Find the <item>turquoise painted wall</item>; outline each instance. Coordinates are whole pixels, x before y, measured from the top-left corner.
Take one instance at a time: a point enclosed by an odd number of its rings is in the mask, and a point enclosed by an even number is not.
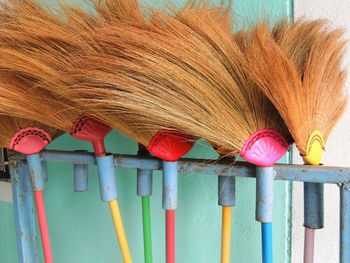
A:
[[[48,223],[55,263],[101,263],[122,262],[107,204],[100,201],[96,167],[89,167],[89,191],[84,193],[74,193],[73,188],[73,165],[49,163],[48,167],[49,179],[44,192]],[[179,263],[207,263],[220,262],[221,208],[217,205],[217,177],[213,175],[189,174],[179,174],[179,201],[176,216],[176,256]],[[251,179],[237,178],[237,206],[233,209],[232,220],[231,263],[260,263],[261,254],[260,233],[260,224],[255,221],[255,181]],[[143,262],[143,246],[140,198],[136,194],[136,170],[118,169],[116,173],[119,202],[133,259],[135,263]],[[275,262],[290,262],[290,198],[291,188],[289,183],[275,182],[274,229],[274,254]],[[153,195],[151,199],[153,252],[154,263],[164,262],[164,212],[161,208],[161,172],[154,172]],[[12,205],[10,203],[0,202],[0,262],[8,263],[17,262],[15,233],[14,229]],[[289,0],[247,1],[242,0],[234,5],[239,18],[256,18],[260,9],[277,17],[292,15],[292,4]],[[106,139],[107,151],[115,153],[135,154],[137,150],[137,143],[116,132],[112,132]],[[80,141],[65,134],[53,142],[48,149],[73,150],[92,149],[89,143]],[[186,157],[217,159],[217,154],[202,140]],[[39,248],[40,262],[44,262],[41,248]],[[284,162],[289,159],[285,155]]]

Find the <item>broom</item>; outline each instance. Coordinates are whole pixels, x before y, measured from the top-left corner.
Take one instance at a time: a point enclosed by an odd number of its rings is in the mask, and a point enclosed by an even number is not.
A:
[[[97,156],[103,156],[105,152],[103,138],[111,129],[97,120],[86,115],[81,115],[81,111],[73,109],[66,100],[58,100],[56,96],[40,89],[40,85],[46,78],[55,76],[69,63],[70,53],[78,52],[82,47],[77,44],[75,47],[72,43],[84,43],[81,39],[72,37],[78,28],[88,28],[92,20],[79,24],[70,23],[77,20],[73,15],[69,16],[69,23],[77,27],[70,26],[51,13],[41,6],[33,4],[30,0],[19,3],[12,1],[10,7],[3,3],[1,18],[2,22],[1,33],[2,44],[1,68],[6,74],[1,75],[6,80],[8,72],[23,74],[19,84],[25,79],[29,83],[28,87],[17,85],[9,91],[4,91],[2,101],[3,106],[11,104],[11,108],[16,116],[25,117],[38,120],[52,126],[71,133],[76,138],[92,141]],[[112,172],[99,169],[101,194],[105,188],[112,189],[108,194],[101,196],[109,202],[112,214],[124,260],[131,263],[131,259],[116,199],[115,178]],[[38,99],[33,101],[27,94],[30,86],[35,87]],[[103,158],[98,158],[99,167],[109,161],[109,168],[114,171],[109,157]],[[46,100],[45,107],[41,107],[43,100]],[[50,63],[50,57],[57,63]],[[12,104],[14,100],[21,103]],[[42,54],[41,60],[37,59]],[[74,9],[68,9],[69,13]]]
[[[174,217],[175,215],[173,210],[176,208],[176,191],[173,189],[176,188],[177,169],[175,161],[180,157],[189,151],[193,144],[193,143],[189,136],[173,129],[169,129],[154,133],[144,132],[140,129],[136,131],[143,135],[149,136],[150,139],[147,143],[143,142],[143,144],[148,145],[148,150],[155,155],[162,158],[164,160],[172,163],[164,162],[164,183],[165,193],[163,207],[168,208],[166,213],[167,231],[167,252],[168,250],[167,257],[173,259],[174,257],[174,242],[175,232]],[[130,135],[130,132],[122,124],[127,122],[125,121],[119,121],[117,127],[123,132]],[[55,57],[49,62],[44,62],[50,65],[57,63]],[[54,79],[54,76],[50,77],[45,79]],[[59,85],[55,85],[54,88],[56,90]],[[35,56],[38,57],[38,52],[35,52]],[[53,56],[50,52],[48,56]],[[108,23],[112,22],[107,19]],[[59,40],[62,41],[62,36]],[[46,87],[46,84],[41,86]],[[150,245],[145,247],[150,248]],[[46,56],[48,54],[42,54]],[[41,43],[36,43],[37,45]]]
[[[28,18],[24,17],[25,11],[22,6],[17,6],[16,10],[23,16],[20,17],[27,19],[26,22],[35,19],[33,24],[25,23],[26,28],[22,25],[20,26],[21,32],[25,31],[27,33],[22,37],[26,39],[25,40],[26,47],[25,54],[27,57],[29,52],[31,56],[29,59],[33,59],[35,57],[36,61],[38,56],[42,55],[37,63],[46,64],[41,66],[40,70],[36,71],[31,67],[23,69],[23,68],[18,69],[27,73],[32,76],[43,79],[49,79],[53,78],[57,71],[60,73],[57,68],[61,69],[66,67],[68,63],[63,64],[65,65],[59,65],[67,61],[69,62],[69,56],[65,54],[68,53],[65,49],[72,47],[71,43],[62,37],[62,30],[67,36],[67,32],[64,32],[65,28],[59,28],[60,35],[50,34],[52,32],[52,28],[48,28],[48,26],[55,27],[57,23],[56,20],[51,18],[45,20],[53,21],[56,23],[49,23],[47,26],[46,34],[43,34],[41,29],[39,35],[35,30],[39,23],[37,21],[43,11],[39,8],[39,14],[35,13],[34,14],[30,13]],[[150,151],[156,155],[161,156],[166,159],[170,161],[175,160],[181,156],[189,150],[193,143],[184,142],[183,144],[185,148],[183,154],[180,148],[177,149],[173,148],[177,151],[172,153],[164,152],[162,144],[166,144],[172,141],[178,141],[177,136],[181,133],[170,131],[164,131],[158,136],[154,137],[149,147]],[[66,8],[69,15],[69,20],[73,20],[76,23],[85,24],[79,21],[79,17],[75,14],[80,12],[75,10]],[[83,116],[80,120],[76,122],[73,128],[74,131],[79,131],[81,128],[81,123],[85,124],[87,117]],[[127,131],[127,125],[121,121],[117,124],[121,131]],[[80,134],[79,138],[90,139],[91,134]],[[13,34],[13,27],[8,31],[10,32],[5,32],[4,35],[11,33],[12,41],[14,37]],[[31,41],[37,49],[31,50],[30,45],[26,44]],[[60,61],[56,58],[61,56],[60,55],[66,55],[63,61]],[[37,39],[32,40],[26,36],[37,36]],[[90,27],[85,25],[85,26],[78,28],[86,30]],[[76,49],[70,50],[70,52],[74,54],[78,53]],[[47,73],[49,77],[42,77],[43,73]],[[54,68],[47,69],[47,64]],[[17,36],[17,40],[21,40],[21,34],[20,36]],[[17,54],[21,59],[23,56],[23,54]],[[98,146],[101,151],[101,142]],[[96,9],[106,11],[98,6],[100,9],[96,8]],[[172,156],[167,157],[166,154],[170,154]],[[95,19],[90,19],[94,23]],[[86,35],[82,31],[84,38]],[[52,43],[48,43],[48,38]],[[58,46],[59,53],[56,52]],[[73,120],[76,118],[71,118],[68,120]],[[9,28],[6,26],[5,31]],[[95,150],[97,146],[94,144]],[[17,61],[15,66],[17,66],[18,62]],[[106,17],[108,15],[102,14]],[[90,49],[96,48],[95,46]],[[19,41],[13,41],[16,43]],[[51,44],[53,46],[48,46]],[[73,17],[72,14],[72,10],[73,12]],[[13,20],[16,18],[12,18]],[[52,41],[56,40],[56,42]],[[77,136],[75,133],[75,137]]]
[[[219,193],[222,193],[221,199],[219,195],[219,202],[230,204],[223,207],[223,217],[222,240],[222,254],[221,258],[222,262],[229,262],[230,233],[230,218],[231,210],[230,206],[234,205],[234,178],[226,178],[226,185],[224,182],[224,178],[219,177]],[[182,14],[177,13],[176,16],[181,21],[201,34],[210,44],[214,43],[214,45],[218,50],[220,47],[215,45],[215,41],[212,40],[209,33],[202,30],[203,28],[207,29],[207,24],[198,22],[198,18],[199,17],[195,18],[192,13],[186,13],[186,8]],[[266,227],[264,226],[268,226],[267,230],[271,232],[270,225],[271,224],[264,224],[264,222],[262,226],[263,234],[263,238],[269,236],[270,240],[263,242],[263,246],[264,254],[267,254],[265,250],[270,250],[270,254],[263,257],[265,261],[272,261],[272,244],[271,233],[269,233],[266,235],[264,234]],[[204,4],[203,8],[197,15],[204,20],[213,19],[213,14],[215,13],[210,13],[211,17],[207,14],[203,13],[203,9],[207,7]],[[224,16],[215,16],[216,22],[220,22],[225,21],[225,16],[227,20],[228,11],[224,9],[219,11],[227,11],[222,13]],[[228,34],[230,34],[230,29],[232,28],[226,21],[226,26],[222,23],[221,28],[226,28]],[[220,146],[217,150],[225,154],[231,154],[233,153],[221,147]],[[257,208],[257,214],[262,213],[259,211],[259,207],[264,206],[264,205],[260,203]],[[269,177],[272,186],[272,173],[270,173]],[[231,195],[229,199],[227,199],[226,193],[229,193]],[[264,243],[266,245],[270,245],[270,248],[264,247]],[[224,18],[223,21],[217,18]],[[257,187],[257,189],[257,195],[259,192]],[[238,45],[242,43],[237,42]],[[215,30],[211,31],[215,33]],[[269,255],[270,259],[267,258]]]
[[[43,172],[41,168],[41,162],[38,153],[50,143],[54,139],[61,135],[61,131],[55,129],[34,121],[4,115],[0,115],[0,120],[1,124],[0,131],[0,146],[6,148],[22,153],[27,155],[27,161],[29,166],[34,194],[37,212],[42,244],[44,254],[45,262],[53,262],[50,242],[43,197],[42,191],[44,188]]]
[[[254,67],[251,73],[257,83],[274,104],[284,119],[306,164],[319,165],[325,149],[324,145],[332,129],[344,111],[346,104],[346,97],[344,93],[345,72],[341,68],[341,63],[345,41],[341,40],[342,34],[341,30],[328,31],[322,27],[324,22],[319,23],[315,22],[316,26],[313,32],[309,34],[311,40],[308,45],[300,45],[300,49],[294,49],[292,43],[303,42],[293,30],[287,31],[281,35],[278,41],[285,53],[276,45],[268,35],[266,26],[256,30],[253,38],[251,52],[249,60]],[[305,228],[305,241],[304,262],[313,262],[313,253],[314,233],[313,229]],[[322,186],[311,184],[304,184],[305,200],[315,191],[323,195]],[[318,229],[323,227],[322,218],[312,223],[306,221],[311,216],[305,215],[305,227],[314,224]],[[275,77],[279,71],[279,81],[271,82],[272,71]],[[297,68],[293,68],[290,58],[295,61]],[[282,72],[281,68],[288,69],[288,72]],[[254,49],[262,55],[256,56]],[[323,197],[315,196],[322,201]],[[308,212],[307,206],[304,211]],[[272,70],[267,72],[267,68]],[[318,212],[316,208],[315,215]]]
[[[245,159],[261,166],[270,166],[286,152],[288,144],[283,137],[289,138],[283,122],[275,109],[242,69],[241,64],[244,59],[239,48],[232,39],[232,32],[224,29],[214,18],[205,24],[212,26],[192,28],[166,13],[154,12],[151,25],[138,26],[127,24],[110,25],[97,30],[92,38],[104,47],[104,53],[97,57],[87,55],[83,65],[78,59],[76,65],[64,77],[67,82],[61,89],[71,100],[85,108],[111,126],[117,126],[116,116],[128,118],[133,125],[152,131],[175,127],[197,137],[202,137],[234,153],[240,152]],[[152,136],[139,138],[137,134],[128,134],[144,144],[148,143]],[[266,152],[260,150],[257,155],[252,154],[260,144],[266,147]],[[195,22],[203,22],[202,18]],[[201,30],[207,30],[204,34]]]
[[[150,204],[150,197],[152,194],[152,177],[153,171],[151,170],[139,169],[137,172],[137,195],[141,197],[142,207],[143,230],[144,242],[144,253],[145,263],[152,263],[152,251],[151,228]],[[149,153],[146,148],[142,145],[138,143],[138,156],[149,156]]]
[[[189,151],[193,145],[190,136],[173,131],[168,129],[156,134],[151,134],[153,139],[145,141],[141,145],[139,142],[139,154],[146,155],[145,149],[164,160],[175,161]],[[166,254],[167,262],[175,262],[175,212],[173,211],[176,207],[177,191],[177,170],[176,166],[164,162],[163,175],[163,209],[169,208],[166,212]],[[97,12],[105,19],[108,24],[118,23],[122,20],[124,22],[146,25],[147,23],[137,1],[112,1],[106,0],[94,5]],[[151,229],[150,222],[150,209],[149,196],[151,195],[152,183],[152,172],[145,170],[138,170],[138,195],[140,195],[142,200],[144,243],[144,254],[146,263],[152,263]],[[139,133],[138,138],[149,136],[149,131],[142,133],[142,129],[137,129],[133,128],[133,133]],[[125,129],[120,129],[118,124],[119,130],[124,133],[137,140],[131,133],[125,132]],[[182,137],[189,138],[182,143]],[[168,173],[166,166],[172,167]],[[170,199],[172,202],[165,202]]]
[[[195,31],[198,32],[211,43],[213,43],[209,37],[208,39],[206,31],[201,29],[201,27],[208,26],[204,23],[207,19],[211,20],[215,19],[216,22],[221,24],[221,28],[225,29],[226,33],[231,33],[232,27],[232,19],[230,16],[230,8],[226,8],[208,9],[208,3],[204,3],[200,8],[196,8],[195,3],[189,2],[185,8],[176,13],[175,17]],[[231,218],[232,208],[235,204],[235,177],[227,176],[218,176],[218,203],[222,208],[222,222],[221,245],[221,262],[225,263],[230,261],[230,252],[231,230]],[[229,157],[233,157],[233,162],[235,159],[236,153],[219,146],[212,144],[215,150],[222,156]],[[192,16],[195,11],[196,15]],[[196,22],[200,19],[200,23]]]
[[[292,58],[300,75],[302,74],[305,68],[308,56],[312,45],[320,34],[320,30],[325,26],[326,22],[325,20],[306,21],[302,19],[298,19],[292,26],[287,20],[283,20],[272,28],[271,35],[282,50]],[[317,208],[323,207],[323,204],[318,204],[318,207],[307,207],[305,204],[305,220],[304,225],[305,227],[309,226],[313,228],[323,228],[323,218],[317,218],[316,214],[321,216],[322,212],[317,211]],[[305,234],[305,240],[310,240],[310,242],[305,242],[304,262],[312,262],[312,259],[306,259],[312,257],[313,249],[313,234],[311,229],[306,229]],[[304,183],[310,190],[304,192],[305,200],[312,198],[311,193],[318,193],[323,195],[323,185],[320,184]],[[235,33],[236,41],[245,43],[246,36],[246,32],[242,31]],[[230,152],[226,149],[217,149],[224,154],[226,154]],[[316,196],[315,198],[321,202],[323,200],[323,196]],[[309,210],[313,212],[311,214]]]
[[[291,58],[292,58],[297,68],[300,75],[303,75],[312,46],[320,35],[322,34],[321,30],[325,25],[327,21],[323,20],[305,21],[302,19],[298,19],[294,25],[290,25],[284,21],[274,27],[273,34],[274,38],[284,52]],[[304,224],[305,230],[304,253],[304,262],[308,263],[313,262],[314,244],[314,229],[323,228],[324,223],[323,220],[323,191],[324,185],[315,183],[304,183]],[[309,200],[317,200],[316,205]]]

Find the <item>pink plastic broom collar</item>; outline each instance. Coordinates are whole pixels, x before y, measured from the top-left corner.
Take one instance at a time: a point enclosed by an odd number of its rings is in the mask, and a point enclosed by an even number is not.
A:
[[[167,129],[159,132],[153,137],[147,149],[150,153],[166,161],[175,161],[190,151],[194,144],[194,143],[190,135],[179,130]]]
[[[111,128],[100,121],[86,114],[82,115],[82,116],[78,117],[73,126],[71,134],[74,137],[83,140],[90,141],[93,145],[96,156],[102,156],[106,154],[103,140],[106,135],[113,129]]]
[[[270,129],[262,129],[252,134],[246,142],[241,152],[240,151],[240,156],[247,161],[261,167],[268,167],[272,166],[288,151],[289,145],[282,135],[275,131]]]
[[[12,138],[10,142],[9,148],[18,152],[29,155],[37,153],[44,149],[51,141],[51,136],[42,129],[35,127],[27,127],[29,128],[24,128],[17,132]]]

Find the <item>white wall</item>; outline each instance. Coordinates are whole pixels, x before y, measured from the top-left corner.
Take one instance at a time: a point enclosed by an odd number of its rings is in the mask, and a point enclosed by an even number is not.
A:
[[[6,182],[0,181],[0,201],[3,201],[12,203],[12,191],[11,184],[8,182]]]
[[[314,263],[328,263],[339,262],[339,190],[337,186],[333,185],[325,185],[325,228],[316,232],[315,253]],[[347,31],[346,38],[350,39],[350,0],[295,0],[294,4],[295,18],[304,17],[313,19],[324,18],[332,21],[332,26],[337,27],[344,27]],[[326,146],[326,152],[323,159],[323,164],[331,166],[350,166],[350,156],[349,152],[350,146],[350,106],[334,130],[328,140]],[[292,262],[303,262],[303,244],[304,240],[303,217],[303,187],[301,183],[294,183],[293,188],[293,221],[292,258]],[[293,159],[293,163],[302,163],[302,162],[297,150],[295,148]],[[350,53],[348,50],[344,65],[346,66],[350,64]]]

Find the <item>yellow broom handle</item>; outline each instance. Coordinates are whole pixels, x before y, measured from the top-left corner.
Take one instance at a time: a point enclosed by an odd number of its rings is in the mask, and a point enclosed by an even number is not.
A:
[[[231,230],[231,207],[227,206],[223,206],[222,209],[222,231],[221,250],[221,263],[229,263],[230,261],[230,250]]]
[[[131,255],[130,253],[124,228],[122,221],[118,203],[117,200],[113,200],[108,202],[110,207],[111,212],[115,228],[117,235],[118,240],[124,263],[132,263]]]

